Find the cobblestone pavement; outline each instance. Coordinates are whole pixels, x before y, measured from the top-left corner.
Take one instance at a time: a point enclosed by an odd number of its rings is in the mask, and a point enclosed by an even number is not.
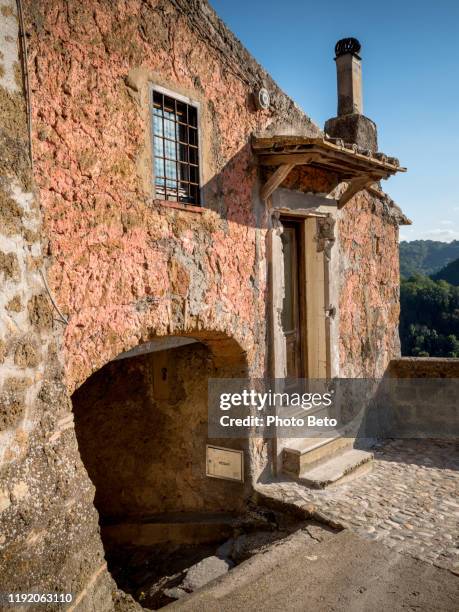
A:
[[[256,486],[261,493],[301,507],[311,513],[356,532],[369,539],[378,540],[397,551],[459,573],[459,449],[457,444],[444,441],[408,440],[387,441],[373,449],[375,457],[372,471],[340,485],[323,490],[315,490],[294,482],[284,480]]]

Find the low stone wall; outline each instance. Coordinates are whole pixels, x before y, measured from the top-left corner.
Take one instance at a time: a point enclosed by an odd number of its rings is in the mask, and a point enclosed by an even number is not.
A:
[[[457,400],[459,393],[459,359],[435,358],[409,358],[392,359],[374,399],[374,409],[370,411],[366,426],[368,431],[380,433],[382,437],[399,438],[431,438],[456,439],[459,435],[459,408]]]
[[[387,375],[394,378],[459,378],[459,359],[451,358],[402,357],[402,358],[391,360],[388,367]]]

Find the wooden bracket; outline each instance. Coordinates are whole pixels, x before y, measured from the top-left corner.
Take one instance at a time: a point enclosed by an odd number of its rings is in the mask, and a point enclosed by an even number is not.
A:
[[[367,175],[356,178],[350,180],[346,189],[339,199],[338,204],[338,208],[341,209],[353,196],[367,187],[379,179],[372,176]]]
[[[322,157],[318,152],[307,154],[295,154],[273,155],[263,161],[264,165],[278,165],[273,173],[262,187],[260,194],[265,203],[275,190],[279,187],[295,166],[300,165],[307,165],[313,161],[320,161],[330,169],[336,172],[346,170],[339,162],[335,160],[330,153],[330,158]],[[342,208],[354,195],[382,178],[387,178],[387,174],[383,173],[368,172],[363,174],[361,172],[356,176],[349,178],[347,188],[341,196],[338,202],[338,208]],[[355,164],[350,163],[347,171],[353,174],[359,171]]]
[[[293,168],[297,164],[283,164],[278,167],[265,183],[261,189],[261,196],[262,200],[266,201],[271,195],[279,186],[288,175]]]

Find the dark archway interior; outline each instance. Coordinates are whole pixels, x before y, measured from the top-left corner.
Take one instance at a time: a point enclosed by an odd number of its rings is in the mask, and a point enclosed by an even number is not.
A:
[[[241,509],[241,487],[231,483],[206,477],[207,409],[207,378],[220,375],[210,351],[204,344],[199,343],[110,362],[90,377],[72,396],[76,431],[81,456],[95,488],[95,505],[99,512],[102,524],[145,519],[153,515],[169,513],[212,513],[237,511]]]

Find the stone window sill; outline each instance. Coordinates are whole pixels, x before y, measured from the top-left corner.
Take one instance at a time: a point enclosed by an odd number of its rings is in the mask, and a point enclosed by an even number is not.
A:
[[[183,211],[197,213],[203,213],[204,209],[200,206],[190,205],[172,201],[168,200],[167,201],[163,200],[155,199],[154,203],[167,208],[171,208]]]

